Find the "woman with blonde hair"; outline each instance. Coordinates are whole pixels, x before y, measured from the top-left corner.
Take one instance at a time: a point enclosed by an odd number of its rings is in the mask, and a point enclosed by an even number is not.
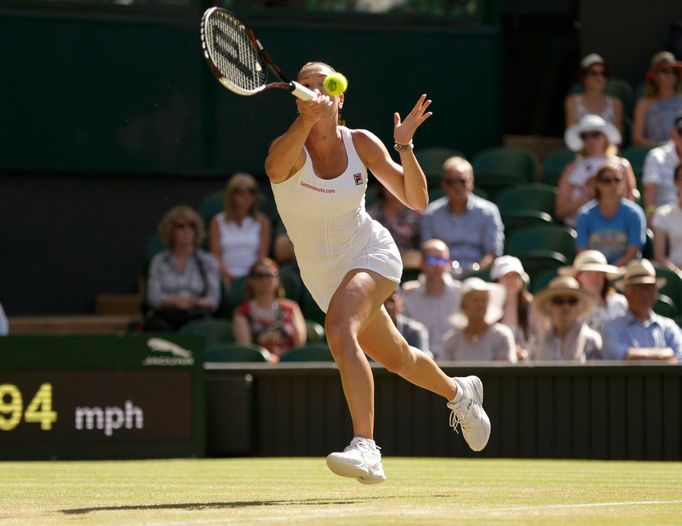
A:
[[[228,285],[236,278],[245,276],[259,257],[265,257],[268,253],[270,242],[271,224],[269,218],[258,210],[258,186],[254,177],[245,173],[236,173],[226,182],[224,202],[224,210],[211,219],[209,230],[209,250],[219,260],[221,275]]]
[[[304,317],[297,303],[284,297],[284,291],[279,280],[279,269],[276,263],[269,258],[261,258],[251,267],[246,284],[246,301],[235,309],[233,321],[233,332],[236,341],[242,343],[255,343],[269,350],[273,361],[279,361],[279,357],[290,349],[303,345],[306,341],[306,327]]]
[[[159,226],[160,235],[167,249],[154,256],[150,264],[145,301],[150,308],[146,314],[145,330],[154,331],[176,331],[188,321],[209,317],[217,309],[220,298],[220,280],[217,262],[212,255],[199,248],[204,232],[203,222],[196,211],[186,206],[177,206],[165,214]]]
[[[682,63],[676,60],[675,56],[669,51],[660,51],[653,56],[650,63],[650,67],[645,76],[645,87],[644,94],[636,103],[633,116],[632,137],[632,143],[636,145],[651,145],[655,146],[665,142],[669,139],[670,131],[674,126],[674,119],[682,110]]]
[[[568,147],[577,154],[577,159],[567,165],[560,176],[555,204],[556,215],[567,225],[575,227],[576,223],[576,215],[579,209],[595,197],[594,185],[588,184],[602,165],[609,161],[618,166],[623,178],[623,196],[628,199],[634,200],[637,193],[635,176],[629,161],[622,157],[617,155],[617,146],[621,141],[621,134],[613,124],[607,123],[601,116],[589,114],[582,117],[578,123],[568,128],[565,134],[565,141]]]

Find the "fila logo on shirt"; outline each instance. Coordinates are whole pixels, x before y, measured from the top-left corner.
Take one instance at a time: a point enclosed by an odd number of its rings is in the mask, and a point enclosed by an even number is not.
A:
[[[357,173],[353,175],[354,180],[356,185],[362,185],[363,183],[362,175],[361,173]]]

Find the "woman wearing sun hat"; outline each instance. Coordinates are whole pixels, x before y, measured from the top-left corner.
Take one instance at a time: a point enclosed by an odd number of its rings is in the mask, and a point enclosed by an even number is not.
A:
[[[460,291],[461,297],[460,311],[453,317],[454,329],[444,335],[441,353],[441,360],[476,361],[491,361],[495,360],[513,362],[517,361],[513,334],[508,327],[497,322],[502,317],[502,310],[505,299],[505,290],[503,286],[493,283],[489,283],[477,277],[472,277],[463,281]]]
[[[588,326],[599,332],[608,320],[624,315],[627,310],[627,302],[624,296],[616,291],[612,284],[613,280],[617,279],[622,276],[622,271],[618,267],[608,264],[606,258],[601,252],[594,250],[585,250],[577,255],[572,265],[559,268],[559,275],[575,277],[583,290],[590,294],[595,305],[594,309],[585,320]]]
[[[659,51],[651,58],[650,67],[645,76],[645,87],[644,94],[636,103],[633,116],[632,137],[633,144],[648,145],[656,145],[666,142],[669,138],[670,131],[673,127],[673,117],[682,111],[682,62],[677,61],[676,57],[670,51]]]
[[[506,297],[500,322],[510,328],[514,336],[517,356],[518,361],[528,360],[528,345],[533,334],[538,333],[541,323],[531,306],[533,297],[527,288],[530,280],[520,260],[516,257],[508,255],[497,257],[491,268],[490,278],[504,287],[506,291]]]
[[[628,302],[628,310],[625,315],[611,320],[604,325],[602,333],[604,338],[604,357],[608,359],[621,360],[658,360],[670,362],[682,361],[682,331],[673,320],[657,314],[652,310],[657,298],[657,291],[666,284],[666,279],[657,277],[655,267],[646,259],[630,261],[626,268],[624,277],[615,284],[622,289]]]
[[[618,166],[623,176],[623,197],[634,201],[636,193],[636,183],[634,173],[628,160],[617,155],[617,147],[621,140],[621,134],[613,124],[607,123],[601,116],[590,114],[582,117],[578,123],[568,128],[565,133],[565,141],[568,148],[577,153],[577,159],[566,166],[560,176],[555,204],[556,215],[565,223],[570,226],[575,226],[577,211],[584,205],[593,199],[595,194],[594,187],[589,182],[605,162],[611,162]]]
[[[599,333],[589,327],[583,320],[593,310],[594,304],[591,295],[581,289],[576,279],[570,276],[560,276],[551,280],[547,288],[536,294],[533,305],[537,312],[549,320],[550,327],[547,332],[534,340],[531,346],[531,358],[537,361],[560,360],[584,362],[588,359],[600,358],[602,339]]]

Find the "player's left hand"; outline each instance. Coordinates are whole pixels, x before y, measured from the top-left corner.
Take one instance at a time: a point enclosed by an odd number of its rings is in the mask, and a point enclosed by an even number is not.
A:
[[[394,141],[401,144],[406,144],[410,143],[417,128],[431,116],[433,112],[426,111],[430,105],[432,101],[426,99],[426,94],[422,94],[413,108],[402,123],[399,113],[394,113]]]

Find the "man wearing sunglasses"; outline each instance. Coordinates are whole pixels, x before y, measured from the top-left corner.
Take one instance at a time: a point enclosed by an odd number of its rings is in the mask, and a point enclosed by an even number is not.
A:
[[[644,204],[649,225],[653,215],[657,208],[663,205],[677,202],[678,198],[676,186],[674,182],[674,173],[682,158],[682,114],[678,114],[675,118],[674,124],[669,141],[661,146],[654,148],[647,154],[644,165],[642,182],[644,186]]]
[[[443,336],[452,328],[450,318],[459,310],[460,302],[460,291],[461,283],[453,278],[450,273],[452,267],[448,247],[443,241],[436,239],[429,239],[422,244],[421,251],[422,258],[421,273],[418,280],[410,281],[403,284],[401,293],[404,301],[404,314],[426,326],[429,336],[429,348],[436,360],[440,357]]]
[[[502,254],[504,242],[504,228],[497,205],[473,194],[474,182],[473,168],[467,160],[456,155],[446,160],[443,165],[442,186],[445,196],[434,201],[426,210],[422,218],[421,233],[421,240],[440,239],[447,244],[452,259],[456,261],[464,273],[489,267],[497,256]]]

